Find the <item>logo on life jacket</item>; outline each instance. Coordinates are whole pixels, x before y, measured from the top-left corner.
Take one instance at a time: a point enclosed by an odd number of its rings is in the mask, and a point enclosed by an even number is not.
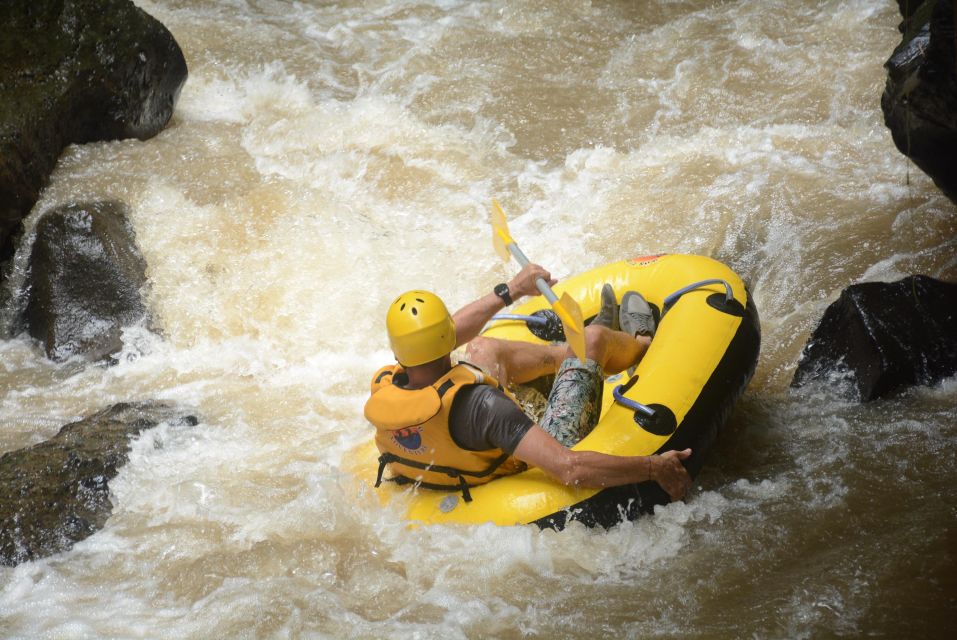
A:
[[[423,453],[425,448],[422,443],[422,439],[419,426],[414,426],[391,431],[391,439],[401,448],[411,453]]]

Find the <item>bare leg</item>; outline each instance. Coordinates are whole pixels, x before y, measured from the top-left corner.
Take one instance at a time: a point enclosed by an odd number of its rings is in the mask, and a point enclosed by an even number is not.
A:
[[[472,340],[467,347],[467,354],[470,361],[484,368],[504,384],[519,384],[528,382],[544,375],[556,373],[567,352],[565,345],[546,345],[484,337],[480,336]]]
[[[641,336],[633,337],[621,331],[615,331],[601,325],[592,325],[585,328],[586,348],[586,355],[600,365],[606,374],[613,374],[621,372],[640,361],[646,352],[651,341],[651,337]]]
[[[483,337],[472,339],[467,348],[468,357],[470,361],[484,368],[504,384],[519,384],[528,382],[544,375],[556,373],[564,359],[575,356],[567,345],[545,345]],[[586,355],[599,364],[607,374],[618,373],[637,363],[645,353],[650,343],[650,338],[642,336],[636,337],[598,325],[585,327]]]

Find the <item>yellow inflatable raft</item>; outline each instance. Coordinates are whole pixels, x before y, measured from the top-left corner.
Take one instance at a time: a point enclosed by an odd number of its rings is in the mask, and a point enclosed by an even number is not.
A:
[[[693,448],[693,455],[685,463],[691,475],[696,475],[718,432],[752,376],[759,352],[760,332],[757,310],[742,280],[726,266],[710,258],[688,255],[659,255],[614,262],[560,282],[554,289],[558,296],[567,291],[580,305],[586,319],[598,313],[602,284],[611,283],[619,299],[628,290],[640,291],[661,319],[650,348],[632,375],[616,375],[605,380],[601,418],[594,431],[573,448],[619,455],[648,455],[671,449]],[[461,493],[412,488],[385,481],[376,491],[386,493],[386,499],[400,493],[408,500],[407,519],[424,524],[493,522],[502,525],[534,523],[543,527],[561,528],[572,519],[590,525],[612,526],[668,501],[667,495],[653,482],[599,490],[566,487],[534,468],[470,489],[472,501],[465,501]],[[538,343],[548,337],[539,322],[508,318],[494,320],[482,333],[487,336]],[[377,450],[365,445],[352,460],[353,470],[371,483],[375,480]],[[549,305],[540,295],[510,310],[512,316],[542,316]]]

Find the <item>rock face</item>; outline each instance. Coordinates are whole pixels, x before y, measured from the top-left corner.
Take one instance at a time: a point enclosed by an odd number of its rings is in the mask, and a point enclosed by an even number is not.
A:
[[[897,148],[933,179],[935,183],[952,201],[957,202],[957,51],[957,45],[954,0],[898,0],[904,20],[901,26],[903,40],[886,64],[888,77],[881,104],[885,119]]]
[[[114,201],[70,205],[45,213],[37,226],[37,235],[29,263],[28,298],[25,315],[30,334],[42,342],[48,357],[59,362],[75,355],[82,355],[92,360],[101,360],[121,350],[121,329],[145,319],[147,310],[140,293],[146,282],[146,263],[136,246],[132,228],[127,219],[125,205]]]
[[[803,352],[791,386],[799,387],[810,381],[824,379],[830,374],[849,372],[852,376],[859,399],[866,401],[888,394],[908,385],[931,384],[957,373],[957,284],[947,283],[924,276],[912,276],[894,283],[866,283],[853,285],[844,290],[839,299],[828,307]]]
[[[171,117],[178,93],[188,73],[181,49],[164,26],[127,0],[3,0],[0,4],[0,194],[0,263],[12,255],[21,219],[29,213],[64,147],[70,144],[131,137],[146,139],[161,131]]]
[[[197,419],[181,410],[161,403],[118,404],[82,420],[65,426],[52,440],[0,456],[0,559],[0,564],[10,566],[67,550],[102,527],[111,513],[108,483],[128,459],[130,438],[163,422],[182,425],[196,425]]]

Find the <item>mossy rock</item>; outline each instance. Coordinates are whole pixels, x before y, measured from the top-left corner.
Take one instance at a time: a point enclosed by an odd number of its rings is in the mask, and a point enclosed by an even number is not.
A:
[[[165,27],[128,0],[3,0],[0,4],[0,134],[0,263],[13,255],[15,237],[19,232],[21,220],[29,213],[63,149],[69,144],[134,137],[147,140],[166,127],[187,74],[185,59],[175,39]]]

